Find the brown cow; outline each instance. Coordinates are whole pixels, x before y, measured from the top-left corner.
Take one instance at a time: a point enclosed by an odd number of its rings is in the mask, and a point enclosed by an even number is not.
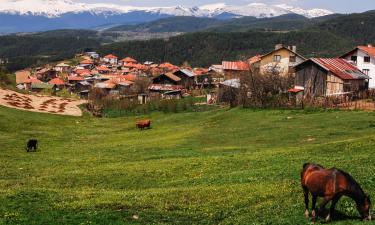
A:
[[[142,121],[137,121],[136,123],[136,127],[142,130],[146,128],[150,129],[151,127],[151,120],[140,120]]]

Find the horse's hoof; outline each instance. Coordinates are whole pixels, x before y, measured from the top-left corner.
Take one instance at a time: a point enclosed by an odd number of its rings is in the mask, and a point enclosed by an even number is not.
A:
[[[308,218],[309,218],[309,211],[307,209],[304,214],[305,217]]]
[[[328,215],[325,220],[325,222],[330,222],[331,221],[331,217],[332,216]]]

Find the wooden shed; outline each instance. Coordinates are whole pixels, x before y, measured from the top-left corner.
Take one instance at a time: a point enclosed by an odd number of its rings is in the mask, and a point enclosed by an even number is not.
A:
[[[312,58],[300,64],[295,67],[296,74],[295,81],[295,87],[303,87],[303,95],[311,97],[328,96],[339,95],[356,92],[368,89],[369,76],[366,75],[355,66],[342,59],[336,58]]]

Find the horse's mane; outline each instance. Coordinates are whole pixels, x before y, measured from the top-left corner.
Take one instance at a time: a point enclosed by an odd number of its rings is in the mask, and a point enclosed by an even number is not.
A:
[[[349,182],[349,186],[350,190],[354,193],[358,191],[360,192],[357,194],[363,195],[365,198],[365,194],[363,190],[356,180],[348,173],[340,169],[334,168],[336,170],[342,174]]]

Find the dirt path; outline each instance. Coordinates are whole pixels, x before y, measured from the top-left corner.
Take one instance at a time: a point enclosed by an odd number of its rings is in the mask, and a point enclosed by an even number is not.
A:
[[[3,106],[23,110],[36,112],[56,114],[62,115],[77,116],[82,116],[82,112],[78,105],[85,103],[85,101],[68,99],[57,97],[46,96],[36,95],[28,95],[22,94],[9,90],[0,89],[0,105]]]

